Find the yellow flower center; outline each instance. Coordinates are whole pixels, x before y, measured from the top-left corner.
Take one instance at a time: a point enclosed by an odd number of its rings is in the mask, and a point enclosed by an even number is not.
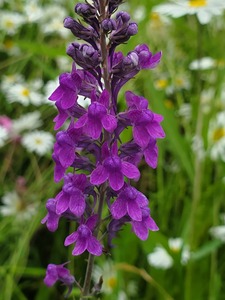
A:
[[[108,279],[106,283],[108,287],[111,287],[109,288],[114,289],[116,287],[117,281],[115,277],[112,277]]]
[[[165,107],[169,109],[173,109],[174,108],[174,104],[173,103],[170,99],[166,99],[164,102]]]
[[[14,27],[14,22],[11,20],[6,20],[5,23],[5,27],[10,29]]]
[[[43,140],[39,138],[36,138],[35,141],[36,144],[39,145],[43,144]]]
[[[213,139],[215,142],[219,140],[225,136],[225,128],[218,128],[214,131],[213,135]]]
[[[184,80],[181,78],[177,78],[176,77],[175,82],[178,87],[182,87],[184,84]]]
[[[13,41],[11,40],[5,40],[4,43],[5,48],[8,49],[12,49],[14,45]]]
[[[189,2],[189,6],[194,7],[203,7],[207,5],[207,0],[190,0]]]
[[[21,92],[22,96],[28,97],[30,95],[30,91],[26,88],[23,88]]]
[[[167,87],[168,85],[168,80],[166,79],[161,79],[157,80],[155,84],[156,88],[161,89],[163,89]]]

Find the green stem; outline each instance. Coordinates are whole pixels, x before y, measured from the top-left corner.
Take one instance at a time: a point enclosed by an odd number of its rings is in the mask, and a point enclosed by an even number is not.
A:
[[[189,236],[188,238],[191,251],[195,249],[197,245],[197,236],[196,224],[197,216],[199,205],[201,199],[202,187],[203,161],[198,152],[195,153],[194,168],[194,180],[192,193],[192,197],[191,212],[189,222]],[[201,73],[200,68],[197,72],[197,104],[197,118],[196,122],[195,137],[200,140],[202,136],[203,118],[203,112],[201,108],[200,98],[201,96]],[[194,297],[193,292],[193,286],[194,262],[190,261],[187,267],[186,281],[185,285],[185,300],[192,300]],[[197,45],[197,59],[200,59],[202,54],[202,27],[198,22]]]

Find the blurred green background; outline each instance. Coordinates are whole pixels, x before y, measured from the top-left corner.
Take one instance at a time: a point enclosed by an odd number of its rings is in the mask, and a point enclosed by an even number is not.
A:
[[[130,90],[148,99],[151,110],[164,116],[163,127],[166,133],[166,139],[158,141],[159,153],[158,169],[153,170],[143,163],[140,167],[142,176],[136,187],[150,199],[151,214],[160,228],[159,232],[150,232],[148,241],[142,242],[131,231],[131,227],[127,226],[114,241],[115,246],[110,254],[96,259],[93,280],[97,280],[102,274],[104,279],[103,289],[99,299],[117,300],[183,300],[225,300],[225,193],[225,55],[225,22],[224,14],[215,17],[206,25],[201,25],[195,15],[187,15],[176,19],[153,12],[152,8],[164,1],[128,0],[121,6],[121,10],[127,10],[138,24],[140,32],[119,48],[125,54],[141,43],[147,43],[153,53],[162,50],[163,54],[161,64],[155,69],[142,71],[122,89],[119,98],[120,109],[125,109],[124,92]],[[63,246],[64,239],[69,234],[71,225],[65,220],[60,221],[59,229],[51,234],[39,221],[46,215],[45,204],[47,199],[55,196],[61,185],[53,181],[53,164],[51,153],[55,135],[53,119],[57,112],[47,97],[56,89],[59,73],[70,72],[71,60],[65,53],[66,46],[75,38],[63,25],[63,19],[68,15],[75,18],[74,6],[77,2],[65,0],[49,1],[1,0],[0,6],[0,158],[0,300],[21,300],[64,299],[66,287],[58,284],[49,289],[43,283],[47,263],[59,264],[66,261],[71,262],[68,266],[78,281],[83,282],[87,255],[72,258],[71,249]],[[79,290],[75,287],[68,299],[79,299]]]

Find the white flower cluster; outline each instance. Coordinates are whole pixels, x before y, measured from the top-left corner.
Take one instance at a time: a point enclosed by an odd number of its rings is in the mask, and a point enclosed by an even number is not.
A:
[[[153,9],[154,12],[164,15],[173,17],[174,18],[178,18],[187,15],[196,15],[198,19],[198,21],[202,24],[208,24],[211,20],[213,16],[217,16],[222,15],[223,11],[225,8],[225,4],[224,0],[171,0],[171,2],[170,2],[156,6]]]
[[[173,257],[171,256],[163,246],[159,245],[154,248],[154,249],[152,253],[148,254],[147,259],[150,265],[156,268],[161,269],[168,269],[172,267],[174,263]],[[188,246],[184,244],[183,239],[181,238],[170,238],[168,241],[168,245],[171,252],[176,253],[181,253],[181,264],[185,265],[188,261],[190,258],[190,251]]]
[[[6,142],[15,141],[20,142],[29,152],[33,152],[41,156],[42,156],[50,152],[53,146],[54,139],[51,133],[39,130],[32,131],[42,125],[41,114],[37,111],[29,113],[23,115],[18,119],[12,120],[5,116],[0,116],[0,147],[4,146]]]

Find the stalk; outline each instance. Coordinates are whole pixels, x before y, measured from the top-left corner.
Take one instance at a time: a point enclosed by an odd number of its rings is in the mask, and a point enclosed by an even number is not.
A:
[[[100,46],[102,61],[102,67],[104,83],[105,87],[111,95],[111,86],[109,78],[108,59],[108,51],[105,34],[102,28],[100,26]],[[82,295],[80,299],[81,300],[85,300],[86,296],[90,295],[91,279],[95,256],[90,253],[89,253],[87,266],[85,278]],[[99,195],[98,218],[98,224],[94,234],[96,237],[98,236],[102,217],[103,206],[105,198],[106,184],[102,184],[99,189]],[[101,0],[99,1],[100,11],[99,22],[101,25],[101,21],[105,19],[107,15],[108,14],[106,9],[108,0]],[[104,137],[104,142],[109,139],[109,135],[105,132]]]
[[[196,235],[197,231],[196,228],[196,224],[197,214],[201,198],[202,190],[203,161],[202,160],[197,153],[195,153],[194,168],[194,178],[192,195],[192,199],[190,219],[189,224],[189,236],[188,238],[191,251],[196,248]],[[200,67],[197,71],[197,100],[199,101],[198,106],[197,119],[196,124],[195,135],[198,139],[202,136],[203,118],[203,112],[201,108],[200,98],[201,92],[201,72]],[[194,262],[190,261],[187,267],[186,283],[185,294],[185,300],[193,300],[192,290],[193,291],[192,285],[194,266]],[[202,55],[202,27],[198,21],[197,32],[197,59],[200,59]]]

